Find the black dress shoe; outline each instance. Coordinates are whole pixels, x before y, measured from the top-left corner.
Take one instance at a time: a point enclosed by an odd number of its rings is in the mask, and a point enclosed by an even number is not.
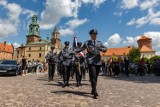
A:
[[[97,96],[95,94],[93,98],[96,99],[97,99]]]
[[[79,86],[82,86],[81,82],[80,84],[79,82]]]
[[[96,91],[95,96],[99,96],[97,92]]]
[[[76,87],[79,87],[79,84],[77,84]]]
[[[65,85],[69,87],[69,84],[68,83]]]
[[[92,90],[91,95],[99,96],[97,92],[94,94]]]
[[[66,87],[66,84],[65,84],[61,87],[64,88]]]

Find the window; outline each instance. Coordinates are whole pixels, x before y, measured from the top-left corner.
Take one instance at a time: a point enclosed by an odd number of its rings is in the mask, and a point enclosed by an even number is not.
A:
[[[42,55],[40,54],[42,53],[39,53],[39,57],[40,59]]]
[[[40,49],[41,50],[42,50],[41,46]]]
[[[31,47],[29,47],[29,50],[31,50]]]
[[[30,57],[31,57],[31,54],[27,55]]]

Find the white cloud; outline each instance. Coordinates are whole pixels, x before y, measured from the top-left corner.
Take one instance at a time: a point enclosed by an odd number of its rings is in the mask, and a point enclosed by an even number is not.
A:
[[[160,52],[160,32],[147,32],[143,34],[150,38],[152,38],[152,41],[153,47],[155,50],[159,50]]]
[[[101,4],[105,2],[107,0],[73,0],[75,1],[71,0],[46,0],[45,8],[46,9],[42,11],[41,15],[41,19],[40,23],[41,29],[52,29],[55,25],[59,23],[62,18],[68,17],[73,18],[77,18],[78,20],[78,15],[79,9],[82,5],[83,4],[88,4],[88,3],[92,4],[96,7],[98,8]]]
[[[75,32],[71,29],[68,28],[64,29],[60,29],[59,31],[62,36],[73,35],[74,33]]]
[[[159,18],[155,18],[150,21],[150,24],[155,25],[160,25],[160,16]]]
[[[83,2],[81,3],[90,4],[88,3],[93,4],[94,4],[95,7],[98,7],[106,1],[107,0],[80,0]]]
[[[42,29],[49,29],[53,28],[53,26],[57,24],[63,17],[77,17],[77,15],[78,11],[77,11],[80,5],[81,4],[77,1],[79,0],[77,0],[73,2],[72,1],[72,0],[46,0],[46,4],[45,5],[46,9],[42,11],[44,12],[41,13],[41,20],[40,25]]]
[[[94,6],[98,7],[107,0],[95,0],[94,5]]]
[[[122,39],[119,34],[116,33],[112,35],[108,38],[107,42],[104,43],[105,46],[114,46],[119,45],[122,40]]]
[[[128,22],[127,25],[130,26],[136,23],[136,20],[134,18]]]
[[[33,17],[32,16],[36,13],[34,11],[27,9],[23,9],[22,14],[27,14],[27,18]]]
[[[141,10],[144,10],[152,8],[158,6],[160,2],[159,0],[144,0],[140,5]]]
[[[137,28],[144,26],[144,25],[150,23],[148,24],[156,25],[160,25],[159,19],[160,17],[160,11],[156,12],[153,11],[153,9],[149,9],[148,12],[148,14],[147,15],[137,19],[133,18],[132,20],[127,23],[127,25],[131,26],[132,25],[136,25]]]
[[[74,19],[67,22],[66,24],[70,26],[71,28],[75,28],[89,21],[88,20],[87,18],[86,18],[81,20],[77,19]]]
[[[19,4],[13,3],[8,3],[7,0],[1,0],[0,3],[0,5],[4,7],[6,9],[7,9],[8,12],[5,14],[7,14],[7,18],[4,19],[0,18],[0,31],[4,31],[2,32],[0,32],[0,35],[1,37],[4,36],[17,34],[19,24],[21,20],[20,19],[20,15],[22,14],[26,14],[28,15],[33,11],[25,9],[20,6]]]
[[[127,46],[132,45],[137,46],[137,40],[141,37],[139,36],[134,37],[130,36],[127,36],[125,40],[123,42],[124,45]]]
[[[14,48],[18,48],[20,45],[20,44],[16,42],[14,43],[13,44]]]
[[[0,6],[1,5],[5,6],[7,3],[7,1],[5,0],[1,0],[0,2]]]
[[[160,25],[159,19],[160,17],[160,11],[154,12],[156,11],[156,7],[160,5],[160,0],[122,0],[122,2],[120,3],[122,3],[121,7],[125,9],[131,9],[137,7],[139,7],[141,11],[147,10],[147,12],[148,10],[147,15],[145,15],[139,18],[135,18],[133,17],[129,22],[128,21],[126,25],[130,26],[132,25],[136,25],[137,28],[144,26],[144,25],[150,23],[148,24],[155,25]]]
[[[118,16],[122,16],[123,12],[114,12],[113,15]]]
[[[62,36],[71,35],[75,34],[74,33],[74,29],[83,24],[89,21],[88,20],[87,18],[81,20],[76,18],[75,18],[71,20],[70,20],[66,23],[67,27],[68,28],[64,27],[66,28],[61,27],[60,32]]]
[[[138,4],[139,0],[122,0],[122,6],[120,7],[127,9],[131,9],[138,6]]]
[[[1,20],[0,18],[0,29],[1,33],[0,31],[0,37],[8,35],[15,34],[17,33],[17,29],[15,25],[9,21],[5,20]]]
[[[9,20],[14,21],[16,23],[20,22],[19,21],[19,17],[22,11],[22,9],[20,5],[14,3],[10,3],[8,4],[7,4],[5,8],[6,8],[10,11],[6,14],[8,14]]]

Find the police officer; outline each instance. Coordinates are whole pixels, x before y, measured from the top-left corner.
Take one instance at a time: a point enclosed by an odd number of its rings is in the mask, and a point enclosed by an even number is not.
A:
[[[74,57],[72,57],[76,54],[75,53],[73,50],[69,49],[69,41],[67,41],[63,44],[65,44],[65,46],[60,53],[59,56],[60,57],[62,58],[63,72],[63,81],[64,83],[63,88],[66,88],[64,87],[69,86],[70,71],[71,69],[71,63]]]
[[[96,29],[92,29],[89,33],[91,37],[91,40],[86,41],[84,44],[82,48],[76,50],[76,52],[79,52],[84,50],[87,49],[87,56],[89,71],[90,80],[92,89],[91,94],[95,96],[94,97],[92,97],[96,99],[98,95],[96,87],[97,85],[97,80],[100,70],[101,64],[102,64],[101,60],[100,51],[105,52],[106,52],[107,48],[102,44],[102,42],[97,40],[97,31]]]
[[[84,52],[79,52],[77,55],[78,58],[76,59],[78,59],[77,64],[76,76],[77,86],[78,87],[82,85],[81,83],[82,77],[83,75],[85,79],[85,56]],[[77,48],[81,48],[82,44],[82,42],[78,42],[77,44]]]
[[[51,81],[53,81],[53,79],[55,71],[55,67],[57,59],[57,54],[54,52],[55,46],[51,46],[51,50],[46,56],[46,60],[48,64],[49,69],[48,70],[48,77],[49,81],[48,79],[49,83]]]

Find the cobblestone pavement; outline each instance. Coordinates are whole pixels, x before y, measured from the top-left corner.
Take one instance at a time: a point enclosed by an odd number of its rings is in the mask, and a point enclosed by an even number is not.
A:
[[[98,99],[93,99],[91,95],[90,94],[91,89],[90,88],[90,84],[88,80],[88,78],[82,82],[84,86],[76,88],[75,79],[71,79],[70,83],[71,85],[70,87],[62,88],[62,80],[57,77],[54,78],[54,81],[50,82],[47,81],[47,75],[45,74],[38,74],[40,75],[32,74],[27,74],[29,75],[23,77],[21,76],[13,77],[15,76],[0,76],[0,107],[160,107],[160,77],[156,77],[152,75],[148,75],[143,77],[138,77],[131,75],[129,78],[121,76],[117,78],[112,77],[105,77],[99,76],[98,83],[98,89],[99,95]]]

